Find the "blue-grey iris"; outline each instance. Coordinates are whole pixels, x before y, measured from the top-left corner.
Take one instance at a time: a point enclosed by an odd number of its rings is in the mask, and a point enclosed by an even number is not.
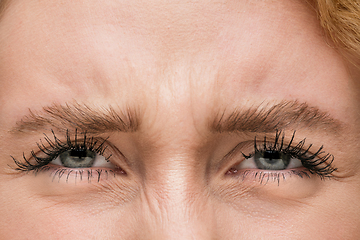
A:
[[[272,170],[283,170],[287,168],[290,162],[291,158],[292,157],[288,154],[283,153],[279,151],[274,151],[266,150],[268,151],[257,152],[254,154],[254,158],[256,165],[259,169]]]
[[[96,153],[90,150],[86,149],[72,149],[64,152],[59,155],[61,162],[62,163],[64,167],[73,168],[88,168],[93,166],[96,157]]]

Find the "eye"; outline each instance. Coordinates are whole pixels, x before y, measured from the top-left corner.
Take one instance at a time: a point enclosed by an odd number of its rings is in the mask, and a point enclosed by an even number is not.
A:
[[[257,151],[253,156],[246,157],[245,155],[245,159],[239,164],[233,168],[237,170],[244,169],[250,169],[273,170],[282,170],[289,169],[298,168],[302,167],[302,162],[298,159],[291,156],[290,154],[275,150],[265,150],[261,151]]]
[[[53,139],[45,135],[45,139],[46,145],[41,142],[37,144],[39,151],[31,151],[31,157],[27,158],[23,154],[23,161],[19,161],[14,158],[13,159],[17,167],[15,170],[25,172],[32,172],[36,173],[49,171],[52,175],[52,179],[65,177],[67,182],[72,179],[78,179],[82,180],[83,176],[87,178],[89,182],[95,177],[99,182],[102,178],[102,174],[106,180],[111,175],[115,176],[120,175],[124,176],[127,175],[122,166],[115,165],[109,160],[114,152],[118,160],[125,158],[122,154],[117,151],[106,139],[100,138],[88,137],[85,133],[81,133],[82,137],[80,139],[76,130],[74,135],[72,135],[68,132],[66,132],[65,141],[61,141],[52,130],[53,135]]]
[[[114,168],[115,166],[107,160],[106,159],[105,157],[100,154],[95,152],[95,151],[87,149],[80,148],[78,149],[72,149],[65,151],[57,156],[55,159],[50,162],[50,164],[58,165],[69,168],[86,168],[97,167],[110,168]]]
[[[319,147],[316,151],[311,151],[313,145],[311,144],[306,146],[304,139],[294,145],[295,131],[289,141],[285,141],[285,135],[280,132],[282,131],[277,131],[274,138],[270,141],[265,138],[260,145],[255,136],[253,147],[255,149],[247,155],[242,152],[238,149],[233,150],[234,154],[229,155],[237,158],[239,150],[241,153],[241,161],[232,166],[227,172],[227,174],[249,173],[249,171],[264,170],[270,173],[271,172],[276,173],[285,170],[289,170],[289,173],[294,173],[299,176],[313,174],[320,176],[322,178],[327,177],[331,177],[333,172],[337,170],[332,165],[334,159],[333,155],[323,152],[323,146]],[[238,144],[240,147],[245,145]]]

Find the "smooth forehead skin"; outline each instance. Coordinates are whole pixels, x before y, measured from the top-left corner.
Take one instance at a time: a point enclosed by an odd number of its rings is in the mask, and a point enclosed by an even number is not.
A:
[[[31,1],[13,0],[0,21],[0,148],[4,159],[0,159],[0,239],[290,239],[360,239],[360,175],[358,155],[359,119],[358,90],[345,62],[324,37],[314,13],[303,1],[292,0],[238,1],[81,1],[61,0]],[[217,166],[217,158],[224,155],[243,139],[240,135],[215,134],[209,131],[209,121],[219,113],[283,101],[305,102],[325,112],[342,124],[336,134],[328,132],[326,128],[298,131],[300,140],[306,138],[317,146],[324,145],[335,157],[340,176],[334,180],[301,180],[294,177],[278,186],[273,185],[253,188],[237,180],[224,180],[216,174],[204,172]],[[46,106],[75,102],[99,108],[111,106],[117,111],[135,109],[140,119],[139,130],[135,133],[113,133],[109,139],[131,162],[128,173],[131,178],[115,186],[107,183],[90,188],[81,184],[77,186],[55,181],[48,192],[41,176],[7,174],[5,169],[12,163],[10,156],[21,156],[24,151],[30,152],[43,136],[41,130],[18,138],[10,131],[29,110],[39,111]]]

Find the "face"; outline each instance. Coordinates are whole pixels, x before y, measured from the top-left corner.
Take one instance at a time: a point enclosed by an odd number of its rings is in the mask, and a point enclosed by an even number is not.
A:
[[[360,207],[359,110],[356,80],[348,65],[324,37],[314,13],[303,1],[165,1],[21,1],[13,0],[0,21],[0,196],[0,239],[317,239],[360,239]]]

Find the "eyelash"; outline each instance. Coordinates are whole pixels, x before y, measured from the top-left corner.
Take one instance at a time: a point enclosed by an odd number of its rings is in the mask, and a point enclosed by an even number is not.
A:
[[[254,143],[254,151],[247,155],[241,152],[244,158],[248,159],[252,157],[257,153],[266,151],[282,153],[288,155],[292,158],[295,158],[301,161],[302,165],[306,170],[298,169],[287,169],[288,173],[297,175],[302,178],[305,176],[310,178],[309,174],[316,175],[323,179],[332,177],[332,173],[338,169],[333,167],[334,156],[329,153],[325,153],[322,145],[315,153],[310,153],[310,150],[314,144],[310,144],[306,149],[304,149],[306,137],[294,146],[295,130],[288,144],[284,144],[285,135],[281,131],[277,131],[274,139],[272,142],[268,142],[265,135],[261,148],[258,147],[258,141],[255,136]],[[264,178],[267,178],[267,183],[271,178],[275,181],[279,181],[281,177],[285,180],[285,174],[284,170],[275,171],[273,170],[268,172],[264,171],[259,171],[262,169],[257,169],[258,171],[251,170],[239,171],[232,168],[228,172],[227,174],[242,174],[243,178],[248,177],[252,174],[253,177],[263,182]]]
[[[47,147],[40,139],[40,143],[36,143],[41,153],[45,154],[45,157],[40,157],[32,150],[30,154],[35,162],[33,162],[26,157],[24,152],[23,155],[23,162],[17,160],[11,156],[16,166],[15,170],[23,172],[33,172],[36,174],[54,169],[53,180],[58,177],[59,181],[64,175],[67,176],[66,181],[68,181],[70,174],[74,173],[74,174],[82,180],[83,176],[87,174],[87,180],[90,182],[93,177],[97,175],[97,181],[99,182],[102,174],[106,174],[107,178],[111,173],[115,178],[116,174],[115,171],[110,169],[93,169],[89,168],[79,169],[76,170],[62,167],[51,167],[47,165],[62,153],[69,150],[83,150],[87,149],[103,156],[107,148],[105,144],[108,139],[102,140],[95,139],[94,137],[88,138],[86,132],[82,134],[82,139],[78,141],[78,133],[75,129],[74,141],[70,140],[72,139],[69,131],[66,131],[66,141],[62,141],[56,137],[54,132],[52,130],[53,140],[44,133],[44,138],[48,145]],[[109,162],[111,155],[109,155],[104,159]],[[120,171],[123,175],[125,173],[121,168]]]
[[[82,140],[78,140],[78,134],[76,129],[73,142],[68,130],[66,133],[66,141],[60,141],[52,130],[53,140],[45,134],[44,138],[48,146],[46,146],[40,141],[37,145],[40,151],[46,155],[45,157],[40,157],[33,151],[31,151],[31,157],[35,162],[30,161],[23,152],[23,161],[19,161],[12,157],[16,166],[15,170],[23,172],[33,172],[36,174],[40,172],[48,171],[53,169],[53,181],[57,176],[59,180],[65,175],[67,182],[71,173],[75,173],[75,178],[79,177],[81,181],[85,173],[89,182],[96,175],[99,182],[101,174],[105,174],[107,178],[110,174],[116,177],[116,171],[109,169],[94,169],[90,168],[77,170],[61,167],[52,167],[47,165],[63,152],[75,149],[87,149],[103,156],[107,147],[105,144],[107,139],[99,141],[93,137],[87,138],[86,132],[82,134]],[[310,149],[314,145],[310,144],[305,150],[305,138],[293,147],[295,130],[288,144],[284,144],[285,135],[281,131],[277,131],[274,140],[270,142],[264,137],[260,149],[258,146],[258,141],[255,136],[254,143],[254,151],[248,155],[241,153],[245,159],[251,158],[258,152],[271,151],[275,151],[290,155],[293,158],[299,159],[305,169],[290,169],[286,172],[301,177],[305,176],[310,178],[310,174],[316,175],[323,179],[332,177],[332,173],[337,170],[332,166],[334,159],[333,155],[323,152],[323,145],[314,153],[310,153]],[[281,178],[285,179],[285,175],[284,171],[262,171],[259,169],[241,171],[229,169],[227,175],[241,174],[243,178],[252,176],[253,178],[258,179],[262,183],[265,177],[267,183],[270,179],[279,182]],[[104,159],[108,162],[111,154]],[[122,174],[126,174],[123,170],[119,168]]]

